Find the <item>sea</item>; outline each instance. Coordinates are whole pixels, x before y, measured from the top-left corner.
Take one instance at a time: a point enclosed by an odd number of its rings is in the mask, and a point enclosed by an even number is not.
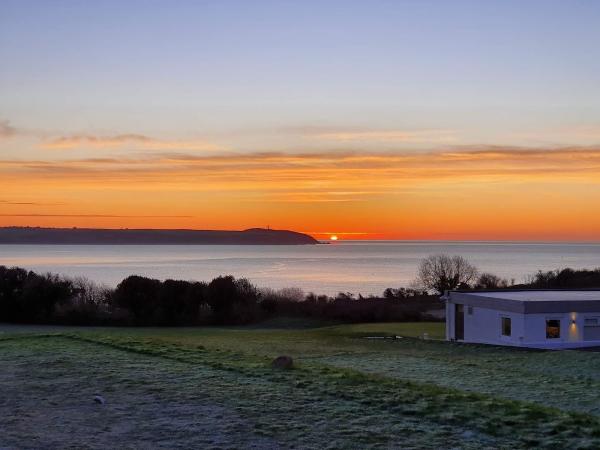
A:
[[[126,276],[134,274],[161,279],[175,279],[208,281],[220,275],[230,275],[247,278],[257,286],[272,288],[297,287],[308,293],[334,295],[340,292],[368,295],[380,295],[386,287],[408,287],[414,281],[421,260],[431,254],[462,255],[481,271],[490,272],[516,282],[522,282],[539,270],[550,270],[566,268],[600,268],[600,242],[582,243],[449,241],[338,241],[330,244],[293,246],[281,245],[251,245],[243,246],[219,245],[0,245],[0,265],[21,267],[40,272],[50,272],[72,277],[83,276],[101,284],[114,287]]]

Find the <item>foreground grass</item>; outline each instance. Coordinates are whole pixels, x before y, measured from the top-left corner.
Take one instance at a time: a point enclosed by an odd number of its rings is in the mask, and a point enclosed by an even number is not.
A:
[[[548,352],[479,345],[462,345],[432,340],[410,339],[428,333],[431,338],[443,338],[444,330],[442,323],[381,323],[375,324],[345,325],[306,329],[196,328],[184,329],[119,329],[111,331],[111,335],[190,346],[201,345],[208,350],[228,351],[269,358],[284,354],[290,355],[300,362],[316,362],[330,366],[354,369],[363,372],[397,379],[428,383],[469,392],[481,393],[514,400],[524,400],[569,411],[591,413],[600,416],[600,353],[589,353],[573,351]],[[374,336],[403,336],[403,339],[365,339]],[[103,336],[105,331],[88,334]]]
[[[81,434],[82,420],[90,421],[84,429],[94,433],[96,445],[107,444],[103,437],[127,439],[123,431],[144,422],[141,441],[120,441],[124,447],[180,446],[227,447],[314,447],[347,448],[370,447],[437,448],[526,447],[595,448],[600,446],[600,420],[592,414],[544,406],[542,401],[515,401],[505,396],[455,389],[443,380],[463,373],[432,373],[437,382],[396,373],[402,361],[416,375],[419,364],[434,371],[444,366],[471,367],[471,380],[477,380],[486,369],[497,376],[501,365],[512,367],[532,358],[542,363],[541,355],[567,356],[565,365],[560,359],[548,360],[542,371],[554,363],[553,382],[564,381],[553,390],[564,390],[570,355],[593,360],[585,368],[596,367],[596,354],[568,352],[553,353],[464,346],[406,338],[393,340],[367,340],[366,335],[418,336],[425,330],[432,335],[442,330],[439,324],[377,324],[369,325],[329,327],[307,330],[273,329],[264,330],[232,329],[131,329],[75,331],[0,336],[0,391],[13,393],[7,402],[0,403],[0,428],[24,435],[23,411],[33,415],[31,422],[41,421],[39,409],[60,411],[54,417],[78,432],[53,437],[75,447],[87,442]],[[269,367],[272,356],[290,353],[300,364],[292,371],[276,371]],[[96,390],[105,393],[111,415],[86,405],[83,415],[73,413],[87,404]],[[0,435],[0,445],[29,446],[6,437]],[[60,407],[67,397],[74,403],[66,412]],[[40,439],[46,439],[44,428],[36,427]],[[533,379],[541,373],[530,372],[527,376]]]

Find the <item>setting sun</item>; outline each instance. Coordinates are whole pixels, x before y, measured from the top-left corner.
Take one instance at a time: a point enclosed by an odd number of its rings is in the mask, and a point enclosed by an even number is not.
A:
[[[331,235],[333,236],[330,236],[330,240],[333,241],[337,241],[338,239],[339,238],[335,235]]]

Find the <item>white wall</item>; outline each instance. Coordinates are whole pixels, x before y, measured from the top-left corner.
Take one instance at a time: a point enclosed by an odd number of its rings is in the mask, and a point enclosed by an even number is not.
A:
[[[452,340],[454,336],[454,329],[455,321],[454,323],[455,317],[454,315],[455,311],[455,304],[446,301],[446,325],[445,330],[446,336],[446,340]]]
[[[571,348],[600,345],[600,341],[584,341],[583,337],[585,318],[600,317],[600,312],[579,313],[573,312],[566,313],[528,314],[502,311],[474,306],[471,307],[473,311],[472,315],[468,315],[469,305],[464,304],[464,342],[533,347],[534,348]],[[446,302],[446,338],[450,340],[454,338],[454,323],[455,303]],[[559,339],[546,339],[546,323],[547,319],[559,319],[561,324],[561,334]],[[501,331],[501,317],[511,317],[511,336],[502,336]]]
[[[523,314],[511,312],[505,312],[481,307],[473,306],[473,314],[469,316],[468,311],[469,307],[465,305],[465,342],[486,343],[490,344],[511,345],[519,345],[523,342],[524,330],[524,319]],[[501,317],[507,317],[511,319],[511,336],[502,336],[501,331]]]
[[[526,314],[526,344],[544,347],[579,345],[590,345],[590,341],[583,341],[583,336],[584,318],[589,313],[579,313],[574,312],[570,313]],[[556,339],[546,339],[546,319],[559,319],[561,324],[560,338]]]
[[[506,312],[474,306],[464,305],[464,342],[482,343],[506,345],[520,345],[523,340],[524,332],[524,323],[523,314],[510,312]],[[455,303],[446,302],[446,339],[450,340],[454,339],[455,327]],[[501,317],[507,317],[511,318],[511,337],[501,335]],[[469,308],[472,308],[472,315],[469,314]]]

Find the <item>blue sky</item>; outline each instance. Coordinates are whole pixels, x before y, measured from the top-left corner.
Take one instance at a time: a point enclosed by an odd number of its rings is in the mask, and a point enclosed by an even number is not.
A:
[[[600,2],[585,1],[366,1],[360,2],[312,1],[117,1],[4,1],[0,6],[0,55],[3,67],[0,73],[0,117],[16,126],[61,134],[86,133],[142,133],[174,138],[206,137],[237,150],[300,149],[317,145],[297,140],[297,133],[307,128],[409,131],[430,129],[452,134],[452,140],[421,140],[398,146],[434,147],[440,142],[458,144],[558,145],[591,144],[600,124]]]

